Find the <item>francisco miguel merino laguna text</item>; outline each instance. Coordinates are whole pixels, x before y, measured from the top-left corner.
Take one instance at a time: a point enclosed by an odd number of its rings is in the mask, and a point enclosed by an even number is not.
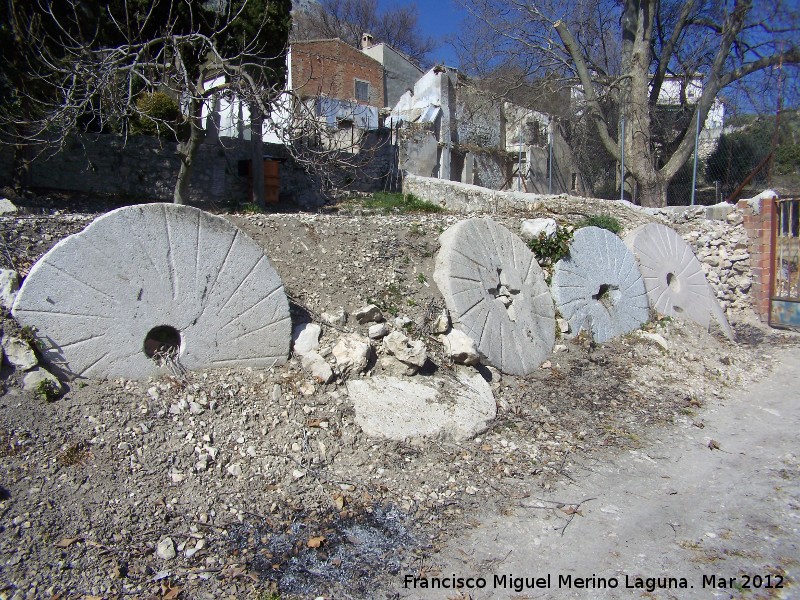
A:
[[[492,588],[510,589],[518,593],[530,589],[552,589],[554,581],[558,589],[639,589],[651,592],[660,589],[685,589],[690,587],[685,577],[633,577],[626,575],[622,577],[599,577],[594,574],[590,577],[580,577],[560,574],[555,577],[551,574],[535,577],[519,577],[512,574],[494,575],[489,579],[480,576],[472,577],[459,576],[419,578],[406,573],[403,583],[405,588],[422,589],[484,589],[491,583]]]

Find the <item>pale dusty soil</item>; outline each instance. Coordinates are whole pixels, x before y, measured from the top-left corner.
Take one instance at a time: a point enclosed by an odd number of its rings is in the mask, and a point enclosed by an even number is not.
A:
[[[645,326],[667,339],[669,350],[633,334],[599,346],[584,340],[562,341],[568,349],[552,356],[550,366],[525,379],[490,373],[499,415],[487,433],[459,444],[446,439],[391,443],[366,437],[354,422],[353,407],[341,382],[313,387],[296,360],[269,371],[226,369],[144,381],[113,380],[77,383],[57,402],[46,403],[21,390],[21,375],[4,366],[0,406],[0,598],[152,598],[266,598],[266,590],[278,590],[282,597],[374,598],[374,589],[389,589],[402,573],[420,571],[479,510],[508,511],[524,499],[550,490],[598,451],[610,448],[636,449],[652,426],[693,418],[700,406],[715,406],[734,390],[763,376],[771,363],[762,358],[796,342],[793,336],[758,326],[751,315],[739,313],[733,318],[740,345],[687,323],[665,321]],[[412,318],[411,336],[426,341],[436,372],[450,369],[428,327],[442,303],[432,279],[438,234],[462,216],[340,214],[229,215],[264,248],[287,287],[295,322],[319,321],[318,314],[341,306],[350,312],[373,300],[390,318],[394,313]],[[59,238],[82,229],[93,215],[46,214],[0,218],[3,265],[24,272]],[[167,536],[179,548],[176,559],[159,559],[154,549]],[[343,331],[323,327],[322,352],[329,350]],[[492,216],[517,232],[521,215]],[[198,456],[216,450],[207,469],[197,469]],[[349,323],[341,329],[366,334],[366,326]],[[3,331],[13,331],[16,325],[5,315]]]

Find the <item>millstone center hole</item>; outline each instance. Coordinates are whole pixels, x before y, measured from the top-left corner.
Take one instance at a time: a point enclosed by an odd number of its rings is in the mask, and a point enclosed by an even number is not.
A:
[[[143,351],[147,357],[159,361],[165,358],[174,358],[178,356],[181,344],[181,337],[179,331],[173,327],[167,325],[163,325],[152,328],[146,335],[143,345]]]
[[[666,276],[666,282],[668,286],[672,292],[677,292],[680,286],[678,278],[676,277],[674,273],[669,272]]]
[[[617,286],[609,284],[601,284],[597,292],[591,296],[593,299],[599,302],[608,309],[614,306],[619,298],[620,294]]]

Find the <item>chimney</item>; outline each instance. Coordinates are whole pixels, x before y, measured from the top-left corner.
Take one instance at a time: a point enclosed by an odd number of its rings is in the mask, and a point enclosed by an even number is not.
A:
[[[361,39],[361,50],[365,50],[373,46],[373,36],[368,33],[363,33]]]

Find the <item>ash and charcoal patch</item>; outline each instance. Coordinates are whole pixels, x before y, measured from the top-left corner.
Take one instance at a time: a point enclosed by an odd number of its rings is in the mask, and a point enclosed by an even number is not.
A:
[[[281,593],[310,597],[336,592],[338,597],[365,597],[382,576],[392,577],[398,574],[413,550],[420,544],[411,531],[409,516],[392,504],[384,506],[376,504],[364,509],[351,510],[344,516],[333,510],[310,523],[298,519],[286,528],[279,527],[267,518],[255,523],[246,520],[229,528],[228,544],[237,552],[253,556],[248,567],[264,579],[275,583]]]

